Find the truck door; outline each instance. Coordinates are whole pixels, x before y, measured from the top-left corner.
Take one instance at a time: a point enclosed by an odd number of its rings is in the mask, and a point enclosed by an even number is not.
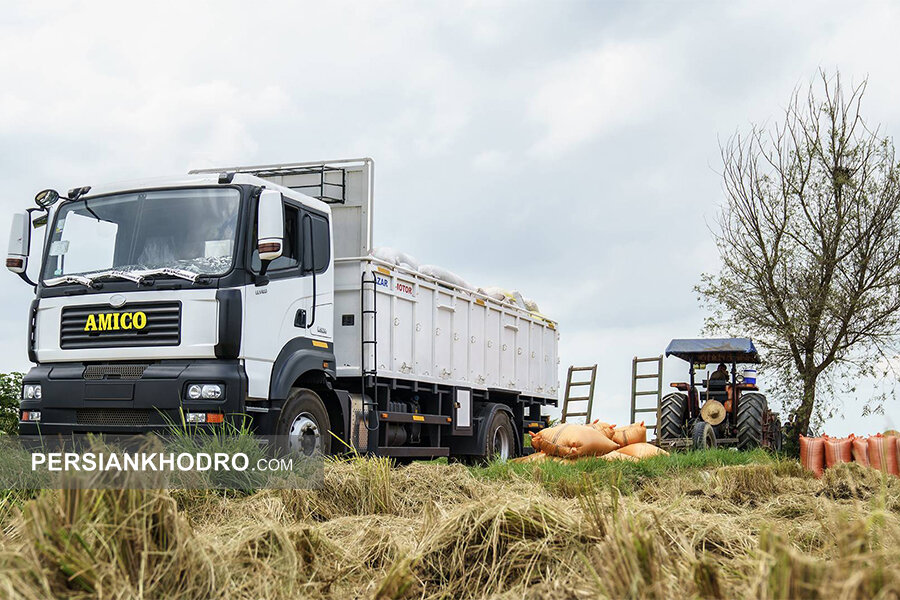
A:
[[[293,338],[309,336],[308,324],[311,316],[312,282],[311,273],[303,273],[301,262],[304,230],[303,210],[297,205],[286,200],[284,208],[285,217],[283,255],[270,263],[267,272],[269,283],[263,286],[248,285],[245,302],[243,352],[249,383],[249,396],[253,398],[268,398],[272,365],[284,345]],[[261,268],[257,250],[253,250],[250,269],[257,274]],[[253,231],[257,228],[254,222]],[[257,244],[254,238],[253,247]]]

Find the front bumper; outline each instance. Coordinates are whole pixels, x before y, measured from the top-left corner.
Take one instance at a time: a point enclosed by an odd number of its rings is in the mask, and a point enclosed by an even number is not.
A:
[[[41,421],[19,421],[19,435],[48,435],[82,433],[128,433],[133,434],[164,430],[171,425],[181,425],[183,412],[217,412],[233,418],[243,414],[247,395],[247,375],[239,360],[186,360],[171,360],[139,365],[129,362],[136,369],[126,369],[127,373],[105,373],[123,367],[124,363],[106,363],[102,365],[79,363],[50,363],[36,366],[24,377],[23,384],[41,384],[43,398],[20,401],[20,418],[23,411],[41,411]],[[216,383],[224,385],[224,394],[219,400],[189,400],[185,394],[190,383]]]

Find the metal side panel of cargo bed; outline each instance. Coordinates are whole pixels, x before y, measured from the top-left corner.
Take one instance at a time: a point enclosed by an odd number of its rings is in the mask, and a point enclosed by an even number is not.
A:
[[[555,323],[525,310],[437,280],[431,277],[371,257],[336,259],[335,264],[335,346],[338,377],[357,377],[361,375],[361,356],[367,370],[376,369],[379,378],[392,378],[463,387],[509,391],[538,398],[556,399],[558,389],[558,335]],[[376,341],[362,345],[363,338]]]

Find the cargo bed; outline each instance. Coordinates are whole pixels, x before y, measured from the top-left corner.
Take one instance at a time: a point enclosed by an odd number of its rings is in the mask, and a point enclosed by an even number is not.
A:
[[[434,278],[369,256],[362,258],[340,258],[335,260],[335,347],[338,378],[360,377],[363,372],[377,372],[378,377],[447,385],[482,390],[498,390],[555,401],[557,394],[558,336],[556,323],[540,315]]]

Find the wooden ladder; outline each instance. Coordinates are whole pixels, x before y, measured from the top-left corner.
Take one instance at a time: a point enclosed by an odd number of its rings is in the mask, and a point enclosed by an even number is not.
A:
[[[595,381],[597,368],[597,364],[589,367],[580,367],[570,366],[568,370],[565,392],[560,423],[565,423],[569,417],[584,417],[587,424],[591,418]],[[583,402],[587,401],[587,408],[582,412],[570,412],[569,402]],[[579,372],[590,372],[590,379],[587,381],[573,381],[573,374]],[[588,385],[588,391],[586,395],[572,396],[572,388],[583,387]]]
[[[654,413],[656,422],[650,424],[645,423],[648,430],[652,429],[655,433],[659,422],[659,413],[662,396],[663,376],[663,355],[650,358],[633,357],[631,407],[631,423],[637,422],[637,415],[641,413]],[[644,363],[654,363],[656,367],[655,373],[639,373],[639,365]],[[639,380],[655,380],[655,385],[650,389],[639,389]],[[651,396],[655,397],[655,402],[651,405],[639,403],[639,399],[643,399]]]

